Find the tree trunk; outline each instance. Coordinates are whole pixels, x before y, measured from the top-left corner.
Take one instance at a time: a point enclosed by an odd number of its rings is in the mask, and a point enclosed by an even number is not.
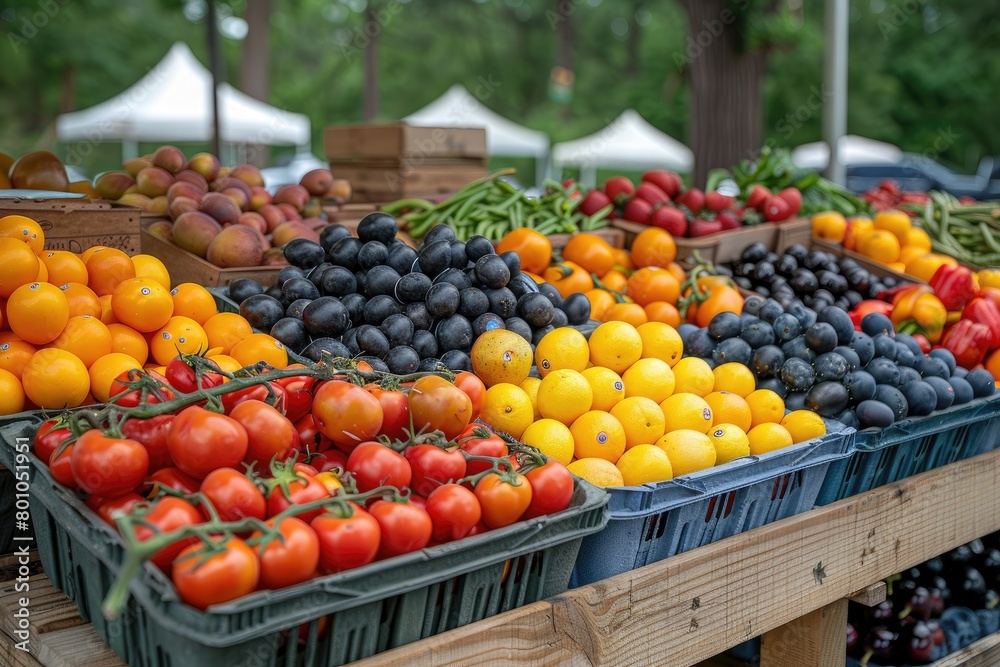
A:
[[[263,101],[267,101],[269,96],[269,21],[272,9],[272,0],[248,0],[245,16],[248,26],[248,32],[242,44],[242,59],[240,77],[240,88],[244,93]],[[259,167],[266,165],[268,158],[267,147],[260,144],[248,144],[246,147],[247,161]]]
[[[641,0],[633,5],[631,14],[629,18],[629,30],[626,40],[626,49],[627,57],[625,71],[626,76],[631,79],[637,77],[639,66],[639,48],[641,27],[637,20],[637,15],[644,5]]]
[[[67,64],[63,66],[60,75],[60,90],[59,113],[67,113],[74,110],[74,68],[72,64]]]
[[[760,147],[762,132],[762,85],[766,70],[766,55],[761,52],[742,52],[739,47],[740,37],[729,0],[681,0],[689,18],[689,34],[685,47],[685,61],[688,67],[691,99],[690,145],[695,157],[692,179],[696,186],[703,187],[708,173],[712,168],[729,167],[739,161],[753,156]]]
[[[557,50],[556,65],[574,74],[574,57],[575,27],[573,23],[573,13],[575,5],[565,0],[554,0],[555,12],[558,17],[556,26],[557,38]],[[561,115],[564,122],[570,121],[572,104],[562,104]]]
[[[379,99],[377,63],[377,44],[380,32],[376,30],[364,46],[363,69],[363,117],[366,122],[374,121],[378,115]],[[378,18],[376,3],[370,2],[366,20],[369,25],[377,24]]]

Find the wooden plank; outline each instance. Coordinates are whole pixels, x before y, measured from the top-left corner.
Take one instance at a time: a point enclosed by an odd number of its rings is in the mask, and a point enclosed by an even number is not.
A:
[[[848,600],[841,599],[767,632],[762,637],[760,667],[844,667],[846,663],[845,637],[847,618]]]
[[[53,199],[0,199],[0,217],[13,214],[24,215],[37,221],[45,233],[45,248],[52,250],[67,250],[78,253],[94,245],[102,245],[119,249],[132,256],[140,252],[140,209],[102,200],[57,198]]]
[[[1000,454],[1000,449],[877,489],[564,594],[357,662],[356,667],[388,666],[403,663],[446,665],[469,664],[492,665],[561,663],[587,665],[640,664],[652,656],[669,657],[671,664],[689,666],[845,597],[875,582],[1000,528]]]
[[[996,667],[1000,662],[1000,633],[994,633],[934,663],[929,667]]]
[[[47,667],[34,658],[30,653],[17,649],[15,640],[0,631],[0,665],[7,667]]]
[[[481,128],[462,128],[456,127],[442,128],[418,127],[399,122],[378,124],[359,124],[327,127],[324,132],[325,156],[334,161],[347,159],[415,157],[430,158],[484,158],[488,155],[485,130]]]
[[[873,607],[886,600],[887,594],[887,587],[884,581],[879,581],[854,593],[848,597],[849,600],[868,607]]]

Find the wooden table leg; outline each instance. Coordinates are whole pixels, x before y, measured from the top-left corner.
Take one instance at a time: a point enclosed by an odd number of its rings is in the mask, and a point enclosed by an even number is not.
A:
[[[846,631],[848,600],[842,599],[766,633],[762,637],[760,667],[844,667],[846,663]]]

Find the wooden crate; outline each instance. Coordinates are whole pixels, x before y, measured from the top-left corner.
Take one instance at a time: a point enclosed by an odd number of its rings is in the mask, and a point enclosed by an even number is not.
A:
[[[237,279],[250,278],[267,287],[276,283],[281,266],[271,266],[228,268],[221,268],[196,255],[181,248],[176,245],[148,232],[148,227],[155,221],[151,219],[142,223],[142,251],[160,259],[169,271],[173,284],[192,282],[209,287],[228,285]]]
[[[40,224],[45,234],[45,249],[64,250],[79,253],[95,245],[101,245],[121,250],[131,256],[140,253],[140,209],[103,200],[66,198],[38,199],[0,199],[0,218],[9,215],[22,215],[35,220]]]
[[[379,159],[422,158],[443,158],[476,159],[484,164],[488,156],[485,130],[481,128],[439,128],[411,126],[403,122],[377,124],[358,124],[326,127],[324,136],[326,157],[332,161],[370,161]],[[336,177],[343,177],[335,171]]]
[[[411,197],[425,197],[457,191],[470,182],[488,175],[486,167],[481,164],[423,164],[416,166],[400,163],[373,164],[369,162],[357,163],[341,163],[330,161],[331,170],[340,178],[347,178],[352,184],[352,202],[364,203],[385,202]]]

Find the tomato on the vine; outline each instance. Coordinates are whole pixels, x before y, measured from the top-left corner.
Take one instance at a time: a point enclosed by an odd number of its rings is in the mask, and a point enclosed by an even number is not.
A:
[[[485,398],[486,389],[485,385],[479,377],[468,371],[460,371],[455,378],[455,386],[462,390],[470,399],[472,406],[472,416],[470,421],[473,421],[479,417]]]
[[[86,492],[109,498],[115,498],[131,491],[141,484],[148,471],[149,457],[144,447],[134,440],[107,436],[98,429],[93,429],[84,433],[74,444],[71,460],[71,469],[78,486]]]
[[[142,401],[142,389],[132,389],[125,383],[134,381],[146,375],[164,385],[148,389],[145,400],[147,404],[155,404],[168,401],[176,396],[167,384],[166,377],[152,370],[130,369],[119,374],[111,384],[109,392],[110,400],[117,405],[123,407],[137,407]]]
[[[310,464],[301,462],[295,462],[293,465],[293,469],[296,473],[309,475],[314,476],[319,475],[319,470],[314,466]]]
[[[176,467],[166,467],[155,471],[147,477],[145,486],[149,487],[145,494],[151,498],[157,496],[161,487],[170,489],[187,494],[193,494],[199,490],[200,482]]]
[[[381,541],[381,528],[379,522],[369,513],[353,502],[348,502],[345,507],[333,507],[315,517],[310,524],[319,539],[320,547],[320,561],[323,568],[330,572],[340,572],[365,565],[373,561],[378,553]]]
[[[432,522],[427,510],[407,501],[378,500],[368,510],[380,525],[382,535],[379,553],[384,557],[399,555],[422,549],[429,544],[432,533]]]
[[[574,489],[574,482],[571,474],[564,465],[557,461],[551,460],[542,465],[527,472],[525,476],[532,490],[530,505],[524,515],[525,519],[556,513],[567,508],[571,501]]]
[[[532,498],[532,488],[525,476],[518,473],[505,473],[501,474],[488,474],[476,484],[474,492],[482,507],[482,517],[485,524],[491,528],[498,528],[512,524],[520,519],[530,505]]]
[[[247,400],[236,405],[228,416],[242,425],[248,434],[248,447],[243,460],[249,464],[255,464],[257,470],[267,470],[272,460],[283,461],[298,450],[300,441],[299,434],[292,422],[273,407],[263,402],[255,400]]]
[[[260,562],[255,552],[242,540],[236,537],[227,537],[223,543],[214,547],[207,559],[202,557],[204,544],[193,544],[179,553],[173,563],[172,580],[182,600],[195,607],[203,610],[210,606],[242,597],[256,590],[260,577]]]
[[[466,473],[466,459],[462,451],[458,448],[446,449],[430,444],[420,444],[409,447],[405,450],[405,457],[409,463],[412,470],[412,479],[410,485],[414,492],[424,497],[429,497],[432,491],[444,484],[464,477]]]
[[[445,484],[431,492],[426,501],[426,511],[431,518],[433,527],[432,534],[434,540],[438,542],[457,540],[467,536],[480,520],[482,516],[480,502],[473,492],[458,484]]]
[[[382,409],[383,419],[381,430],[381,434],[386,436],[393,441],[406,439],[410,423],[410,419],[407,395],[400,391],[388,390],[383,389],[377,385],[371,385],[369,391],[377,399]]]
[[[400,488],[411,485],[412,473],[410,463],[403,455],[378,442],[371,441],[360,444],[351,453],[347,462],[347,470],[354,479],[359,492],[366,492],[383,485],[393,486]]]
[[[337,474],[332,471],[325,471],[317,474],[315,478],[324,485],[331,496],[337,495],[344,487]]]
[[[273,517],[294,504],[300,505],[331,496],[324,485],[314,475],[299,473],[293,469],[288,468],[270,481],[272,485],[267,498],[268,517]],[[308,522],[322,512],[322,508],[295,515],[304,521]]]
[[[71,431],[58,419],[48,419],[40,425],[33,442],[33,447],[35,455],[43,462],[49,462],[53,454],[59,447],[64,442],[72,436]]]
[[[281,537],[272,538],[264,547],[256,546],[252,547],[260,559],[260,584],[262,588],[278,589],[294,585],[309,580],[315,573],[320,557],[320,543],[315,531],[301,519],[294,517],[285,517],[276,527],[273,520],[266,522],[269,527],[277,530]],[[261,538],[264,534],[260,531],[255,531],[251,536],[251,540]]]
[[[509,456],[509,448],[502,438],[481,424],[470,424],[461,434],[458,439],[461,449],[472,456],[503,458]],[[488,462],[482,461],[468,461],[467,466],[467,475],[475,475],[488,469],[493,466]]]
[[[380,433],[384,417],[382,408],[377,398],[363,388],[345,381],[335,380],[325,383],[317,389],[313,403],[313,416],[320,431],[340,447],[345,447],[349,451],[359,444],[374,438]]]
[[[237,421],[227,416],[218,414],[197,406],[190,406],[181,411],[172,422],[168,434],[167,442],[170,455],[178,468],[195,478],[202,479],[213,470],[223,467],[239,468],[248,449],[248,436],[245,428]]]
[[[200,512],[191,502],[174,496],[165,496],[154,501],[151,509],[143,518],[144,522],[135,525],[135,538],[140,541],[145,541],[161,533],[168,533],[184,527],[200,524],[205,520]],[[163,548],[151,557],[149,560],[166,572],[170,571],[172,560],[187,546],[196,542],[198,538],[192,537],[179,540]]]
[[[55,480],[61,484],[71,489],[76,489],[78,486],[71,468],[72,452],[75,447],[75,443],[69,445],[60,453],[58,448],[52,452],[49,462],[49,466],[50,472]]]
[[[128,494],[109,500],[105,500],[98,505],[95,510],[99,517],[112,526],[116,525],[115,518],[120,515],[129,513],[137,505],[146,501],[146,499],[135,493],[128,493]]]
[[[312,406],[313,398],[312,390],[315,384],[315,378],[311,376],[296,376],[275,380],[274,383],[283,387],[284,391],[282,404],[278,406],[290,421],[296,422],[308,414]]]
[[[300,446],[304,449],[308,448],[309,452],[315,452],[320,450],[321,434],[311,414],[306,414],[295,422],[295,428],[299,436]]]
[[[134,418],[125,420],[120,426],[123,436],[139,442],[146,450],[149,457],[149,471],[155,471],[164,468],[174,466],[167,444],[167,438],[174,415],[168,414],[145,419]]]
[[[184,360],[180,355],[170,360],[166,367],[165,376],[168,383],[175,389],[184,393],[191,393],[199,390],[198,375],[195,369]],[[220,385],[225,381],[225,377],[218,372],[214,372],[210,370],[201,372],[200,379],[200,388],[207,389]],[[220,370],[217,364],[209,359],[205,363],[216,370]]]
[[[420,377],[410,388],[408,396],[409,409],[413,422],[413,427],[417,432],[439,430],[449,439],[456,438],[466,427],[473,417],[473,409],[471,400],[467,394],[450,382],[436,375]]]
[[[201,482],[200,491],[207,498],[223,521],[238,521],[245,518],[265,519],[267,515],[267,502],[262,492],[253,481],[243,474],[231,468],[220,468],[208,474]]]
[[[241,403],[250,400],[260,401],[272,406],[283,406],[285,391],[284,387],[276,382],[263,382],[238,390],[222,394],[221,399],[225,413],[230,414],[235,407]]]
[[[311,464],[321,473],[338,469],[342,472],[347,470],[348,455],[341,451],[336,449],[332,449],[323,452],[311,460]]]

